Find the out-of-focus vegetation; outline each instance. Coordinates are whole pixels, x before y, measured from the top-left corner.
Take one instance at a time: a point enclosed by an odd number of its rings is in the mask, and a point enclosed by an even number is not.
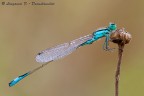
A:
[[[80,0],[76,1],[72,0],[50,0],[56,4],[55,5],[43,6],[4,6],[0,5],[0,67],[0,95],[3,96],[71,96],[110,96],[114,95],[114,76],[116,68],[117,58],[117,50],[114,50],[114,52],[107,52],[102,49],[104,39],[102,39],[89,46],[82,47],[72,54],[63,59],[53,62],[34,74],[28,77],[24,80],[15,86],[10,88],[8,87],[8,83],[17,76],[22,74],[40,65],[35,60],[35,55],[40,51],[46,48],[78,38],[85,35],[90,34],[98,28],[100,27],[107,26],[109,22],[115,22],[119,28],[123,27],[127,28],[125,29],[132,34],[132,41],[125,48],[123,57],[121,73],[120,82],[120,96],[144,96],[143,88],[144,90],[144,51],[143,53],[144,45],[144,40],[143,38],[144,34],[143,30],[144,26],[144,0]],[[110,46],[117,48],[117,46],[111,43]],[[18,0],[12,0],[12,2],[21,2]],[[43,2],[50,2],[47,0],[44,0]]]

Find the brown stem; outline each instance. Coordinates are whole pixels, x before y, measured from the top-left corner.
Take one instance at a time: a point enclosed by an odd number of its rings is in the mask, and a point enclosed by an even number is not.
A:
[[[129,43],[132,38],[131,34],[127,32],[126,32],[124,28],[120,28],[122,29],[118,29],[114,32],[112,32],[112,34],[110,36],[111,42],[118,44],[118,49],[119,47],[118,52],[118,60],[117,67],[115,75],[115,96],[119,96],[119,83],[120,73],[120,69],[122,58],[123,51],[124,47],[124,45]]]
[[[124,44],[122,43],[120,44],[119,42],[118,47],[119,47],[118,52],[118,60],[116,72],[115,77],[115,96],[118,96],[119,94],[119,83],[120,71],[121,63],[123,50],[124,48]]]

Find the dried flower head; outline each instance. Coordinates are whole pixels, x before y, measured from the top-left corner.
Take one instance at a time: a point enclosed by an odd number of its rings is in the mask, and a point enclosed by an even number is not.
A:
[[[117,29],[116,31],[112,32],[110,36],[111,42],[119,44],[128,44],[132,38],[131,34],[125,31],[124,28],[120,28],[122,29]]]

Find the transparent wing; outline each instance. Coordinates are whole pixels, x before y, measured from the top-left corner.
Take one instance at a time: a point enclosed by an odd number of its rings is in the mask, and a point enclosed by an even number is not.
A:
[[[88,40],[92,39],[93,35],[91,34],[89,35],[87,35],[74,40],[67,43],[61,44],[51,48],[49,48],[39,53],[38,54],[36,57],[36,61],[40,63],[44,63],[59,59],[64,57],[70,54],[74,51],[79,47],[81,47],[79,46]]]

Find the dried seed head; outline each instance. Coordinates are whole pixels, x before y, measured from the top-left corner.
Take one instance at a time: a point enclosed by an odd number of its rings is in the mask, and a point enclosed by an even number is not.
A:
[[[123,43],[124,44],[128,44],[132,38],[131,34],[125,31],[124,28],[120,28],[122,29],[117,29],[117,30],[111,33],[110,38],[113,43],[122,44]]]

